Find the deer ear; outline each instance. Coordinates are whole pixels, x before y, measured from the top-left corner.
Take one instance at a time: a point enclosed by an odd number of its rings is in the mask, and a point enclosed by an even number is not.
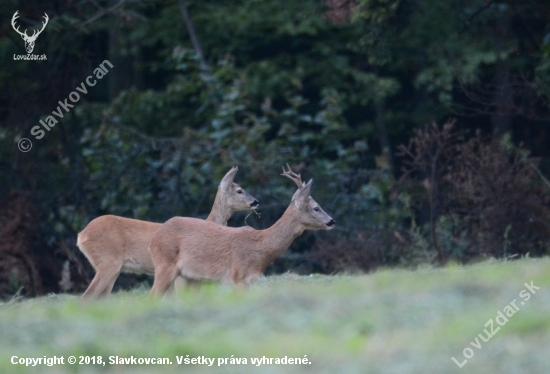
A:
[[[235,175],[238,170],[238,166],[235,166],[230,169],[226,174],[220,183],[220,185],[221,189],[225,191],[226,190],[232,185],[233,181]]]
[[[305,205],[303,204],[307,204],[310,194],[311,188],[313,181],[313,179],[309,179],[311,180],[301,189],[294,194],[293,199],[295,206],[299,209]]]

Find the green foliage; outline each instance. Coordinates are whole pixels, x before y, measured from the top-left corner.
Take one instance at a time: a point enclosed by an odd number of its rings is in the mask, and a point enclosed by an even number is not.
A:
[[[550,50],[546,16],[550,6],[534,0],[516,3],[479,0],[443,1],[359,0],[355,2],[239,0],[186,1],[204,55],[205,67],[193,47],[176,0],[149,2],[119,2],[111,6],[101,1],[55,5],[26,1],[28,26],[33,27],[44,10],[51,16],[48,27],[37,45],[49,54],[47,62],[13,61],[13,54],[22,52],[21,40],[11,31],[0,39],[0,88],[0,143],[0,195],[4,195],[13,187],[32,190],[42,212],[44,244],[53,254],[63,239],[73,243],[77,232],[92,218],[109,213],[161,222],[175,215],[206,216],[211,206],[218,182],[232,164],[241,166],[237,181],[262,201],[263,218],[252,217],[247,221],[257,229],[272,225],[287,205],[295,187],[276,175],[286,162],[306,178],[315,177],[313,195],[338,223],[338,228],[330,233],[307,233],[291,247],[313,271],[338,271],[353,268],[369,269],[382,265],[416,265],[434,260],[434,247],[442,256],[464,260],[466,247],[483,242],[488,234],[474,230],[480,219],[438,212],[437,206],[447,191],[442,187],[417,183],[407,192],[394,180],[401,175],[402,159],[394,159],[395,146],[406,141],[427,123],[446,121],[450,115],[459,115],[455,125],[461,129],[481,127],[488,131],[499,130],[495,117],[510,116],[515,124],[514,138],[505,139],[513,155],[513,144],[523,139],[543,157],[548,157],[540,120],[549,118]],[[17,151],[17,141],[46,116],[106,57],[116,66],[73,110],[25,155]],[[509,253],[516,251],[518,226],[505,221],[493,234]],[[348,6],[348,17],[336,24],[331,17],[335,5]],[[10,0],[0,10],[6,21],[21,2]],[[514,155],[542,175],[548,170],[521,155]],[[454,160],[431,169],[441,176]],[[336,247],[353,253],[346,263],[343,254],[330,252]],[[243,225],[243,217],[237,215],[232,225]],[[414,203],[431,201],[431,208]]]
[[[535,72],[536,76],[534,83],[535,89],[538,95],[542,97],[546,105],[550,104],[550,57],[545,57],[536,68]]]

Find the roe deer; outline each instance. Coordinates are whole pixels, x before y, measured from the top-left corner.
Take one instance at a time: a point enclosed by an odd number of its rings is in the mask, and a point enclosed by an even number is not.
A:
[[[154,265],[148,250],[149,243],[155,232],[162,224],[110,215],[104,215],[93,220],[78,234],[77,245],[87,258],[96,271],[94,278],[82,296],[83,298],[105,296],[109,294],[119,274],[123,272],[154,275]],[[234,211],[253,210],[258,207],[259,201],[250,195],[237,184],[233,180],[238,168],[234,166],[224,177],[219,186],[212,209],[207,220],[225,225]]]
[[[149,248],[155,267],[154,283],[151,291],[151,295],[160,295],[169,290],[176,277],[180,276],[188,280],[213,280],[228,284],[247,286],[262,276],[264,269],[284,252],[294,240],[306,230],[331,230],[336,222],[309,196],[313,180],[302,186],[300,177],[290,171],[282,174],[294,180],[300,188],[294,195],[290,204],[281,218],[270,228],[263,230],[256,230],[250,227],[233,228],[192,218],[176,217],[169,220],[160,227],[152,238]]]

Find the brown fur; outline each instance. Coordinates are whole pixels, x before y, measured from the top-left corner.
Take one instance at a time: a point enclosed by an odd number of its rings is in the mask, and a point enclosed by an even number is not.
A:
[[[312,180],[297,193],[281,218],[270,228],[263,230],[256,230],[249,227],[233,228],[192,218],[176,217],[169,220],[159,228],[153,237],[149,248],[155,267],[155,279],[151,292],[156,295],[163,294],[170,289],[174,279],[178,276],[192,280],[212,280],[235,285],[247,285],[260,277],[267,266],[284,252],[292,242],[297,237],[305,230],[332,229],[334,222],[309,195]]]
[[[88,259],[96,271],[96,275],[87,289],[82,296],[83,298],[105,296],[109,294],[119,274],[123,272],[154,274],[154,265],[149,252],[147,248],[153,236],[161,224],[110,215],[105,215],[92,220],[78,236],[77,245]],[[228,218],[236,211],[256,209],[257,205],[257,200],[232,181],[238,169],[234,167],[228,172],[221,182],[210,215],[206,219],[226,226]]]

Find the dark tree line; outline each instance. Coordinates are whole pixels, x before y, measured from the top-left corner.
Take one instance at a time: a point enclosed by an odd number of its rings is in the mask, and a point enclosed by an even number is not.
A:
[[[248,216],[247,223],[257,228],[269,227],[283,212],[292,194],[292,186],[279,177],[281,164],[289,163],[306,178],[315,177],[314,196],[340,225],[337,231],[303,235],[269,271],[332,272],[353,269],[368,270],[380,265],[414,266],[425,262],[440,264],[450,260],[465,262],[481,257],[513,257],[548,254],[548,194],[550,94],[550,5],[543,1],[327,0],[294,2],[234,0],[227,1],[61,0],[48,2],[11,0],[0,3],[0,124],[0,200],[4,200],[0,217],[15,224],[5,226],[0,233],[1,294],[38,294],[50,291],[79,291],[90,280],[91,269],[74,245],[76,235],[92,218],[108,213],[161,222],[175,215],[207,216],[219,180],[232,165],[240,165],[237,181],[262,201],[262,218]],[[35,139],[29,131],[44,119],[106,59],[114,66],[42,139]],[[16,10],[20,29],[36,30],[47,13],[49,22],[36,41],[34,54],[47,54],[47,61],[14,60],[14,55],[26,54],[23,41],[10,24]],[[23,136],[33,141],[32,149],[24,154],[16,147]],[[236,215],[229,224],[243,226],[245,215]]]

